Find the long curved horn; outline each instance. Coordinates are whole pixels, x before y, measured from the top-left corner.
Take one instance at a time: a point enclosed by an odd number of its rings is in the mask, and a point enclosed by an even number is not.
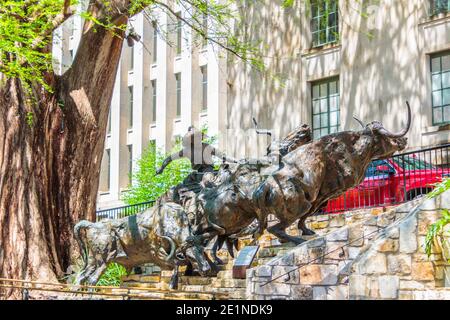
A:
[[[391,138],[400,138],[406,135],[410,128],[411,124],[411,109],[408,101],[406,101],[406,103],[408,110],[408,118],[406,127],[401,131],[397,133],[392,133],[382,127],[379,131],[381,133]]]
[[[361,126],[364,130],[365,126],[363,122],[358,118],[357,119],[356,115],[353,115],[353,119],[357,121]]]
[[[169,241],[171,247],[170,252],[168,255],[164,260],[167,261],[171,260],[175,254],[176,246],[175,242],[170,237],[164,236],[159,236],[162,238],[168,241]]]

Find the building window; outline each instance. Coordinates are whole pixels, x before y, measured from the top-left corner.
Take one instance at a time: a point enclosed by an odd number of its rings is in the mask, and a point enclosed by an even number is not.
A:
[[[107,132],[107,134],[111,134],[111,111],[112,113],[111,109],[112,108],[110,108],[108,116]]]
[[[128,89],[128,127],[131,128],[133,127],[133,86],[129,86]]]
[[[313,47],[321,46],[329,43],[333,43],[337,41],[339,36],[338,19],[338,0],[311,0],[311,23],[312,39]]]
[[[430,15],[437,15],[437,14],[450,12],[450,0],[431,0],[430,3]]]
[[[207,109],[208,101],[207,99],[208,85],[207,66],[202,66],[201,68],[201,72],[202,80],[201,78],[202,84],[202,111],[206,111]]]
[[[176,32],[177,39],[176,40],[176,44],[177,46],[176,50],[177,55],[180,55],[182,50],[182,21],[180,17],[177,17]],[[181,15],[181,13],[177,14],[180,15]]]
[[[106,149],[106,154],[107,160],[106,158],[107,164],[107,170],[106,175],[107,173],[106,182],[106,186],[108,191],[110,190],[110,186],[111,170],[111,153],[110,149]]]
[[[152,49],[153,55],[153,63],[156,63],[157,61],[157,52],[158,34],[157,26],[156,22],[152,22],[153,32],[153,51]]]
[[[431,65],[432,87],[432,97],[433,125],[445,124],[450,122],[450,51],[438,54],[431,56]]]
[[[103,193],[104,192],[106,192],[110,191],[110,170],[111,156],[110,149],[105,149],[103,155],[102,159],[100,176],[99,187],[99,191]]]
[[[155,123],[156,121],[156,117],[157,107],[156,109],[157,103],[157,87],[156,80],[152,80],[151,82],[152,90],[152,122]]]
[[[129,53],[130,54],[129,61],[130,65],[129,63],[129,71],[135,70],[134,69],[134,47],[130,47],[129,50],[130,50]]]
[[[74,51],[72,48],[70,51],[69,49],[70,62],[73,63],[74,57]]]
[[[69,27],[70,37],[73,37],[75,33],[75,24],[74,17],[72,17],[71,20],[70,24],[69,22]]]
[[[176,115],[177,117],[181,116],[181,75],[182,74],[179,73],[175,74],[176,82]]]
[[[316,139],[328,134],[334,133],[339,131],[340,121],[339,94],[339,78],[333,78],[313,83],[312,86],[312,118],[314,139]]]
[[[203,47],[206,47],[208,43],[208,38],[207,40],[208,34],[208,14],[206,13],[204,13],[202,17],[202,21],[203,35],[203,39],[202,43]]]
[[[128,176],[129,180],[128,181],[130,186],[132,183],[133,165],[133,156],[132,145],[127,145],[128,153]]]

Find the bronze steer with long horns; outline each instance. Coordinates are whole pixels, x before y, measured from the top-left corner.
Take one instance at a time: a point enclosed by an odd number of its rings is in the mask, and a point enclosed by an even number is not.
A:
[[[154,263],[162,269],[175,271],[170,283],[171,288],[176,288],[178,281],[178,267],[182,265],[195,265],[202,276],[211,273],[211,263],[205,254],[201,245],[192,241],[192,236],[187,216],[181,206],[173,203],[168,203],[155,206],[139,214],[115,220],[108,219],[95,223],[87,221],[80,221],[74,228],[75,237],[79,244],[85,264],[84,269],[77,275],[76,284],[86,284],[95,285],[109,263],[115,262],[120,264],[130,271],[132,267],[148,263]]]
[[[408,113],[407,127],[398,133],[393,133],[384,128],[381,122],[374,121],[366,125],[359,131],[347,131],[328,135],[298,148],[283,157],[280,169],[270,174],[268,178],[254,191],[253,196],[257,210],[259,225],[258,235],[267,227],[267,216],[272,213],[278,218],[279,222],[268,228],[268,231],[277,236],[280,240],[301,243],[304,239],[286,234],[285,229],[299,218],[298,226],[303,235],[313,235],[313,231],[305,227],[305,219],[319,210],[327,201],[340,195],[349,189],[361,183],[364,178],[365,172],[372,160],[390,158],[395,152],[403,150],[407,144],[405,136],[411,126],[411,110],[407,101]]]

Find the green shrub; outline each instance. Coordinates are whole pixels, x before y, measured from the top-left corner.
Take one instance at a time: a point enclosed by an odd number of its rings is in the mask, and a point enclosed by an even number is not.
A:
[[[185,177],[191,172],[191,166],[189,160],[184,158],[173,161],[166,167],[163,173],[159,175],[155,175],[156,170],[160,167],[163,161],[169,154],[163,154],[159,149],[158,151],[153,143],[151,143],[144,151],[141,158],[136,163],[138,168],[133,175],[133,183],[123,197],[124,202],[130,205],[158,199],[163,194],[172,187],[182,182]],[[178,144],[170,154],[179,150],[180,150],[180,143],[176,143]]]
[[[109,264],[106,270],[99,280],[96,285],[99,286],[120,286],[122,277],[127,275],[126,269],[122,266],[116,263],[113,263]]]
[[[442,209],[441,211],[442,217],[434,223],[429,226],[425,240],[424,249],[428,256],[430,256],[432,251],[432,247],[436,238],[442,235],[443,230],[446,225],[450,223],[450,213],[448,209]],[[440,183],[436,187],[432,192],[428,194],[427,198],[433,198],[438,196],[448,190],[450,190],[450,178],[446,178]]]

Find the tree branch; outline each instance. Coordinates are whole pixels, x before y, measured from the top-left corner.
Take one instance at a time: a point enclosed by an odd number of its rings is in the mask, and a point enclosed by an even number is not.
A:
[[[196,26],[186,19],[180,14],[176,12],[168,5],[159,1],[154,1],[154,5],[155,4],[164,8],[168,11],[174,16],[182,21],[192,29],[203,36],[205,40],[208,40],[216,44],[227,51],[233,54],[239,58],[243,60],[247,59],[244,57],[236,51],[229,47],[216,40],[215,38],[209,37],[206,33],[205,35],[202,29]]]
[[[63,24],[68,18],[72,16],[75,11],[75,6],[70,6],[70,0],[64,0],[64,3],[63,8],[59,14],[55,16],[51,23],[53,27],[46,30],[45,31],[41,36],[36,38],[33,42],[32,45],[32,49],[37,49],[37,46],[45,39],[53,33],[53,31]]]

